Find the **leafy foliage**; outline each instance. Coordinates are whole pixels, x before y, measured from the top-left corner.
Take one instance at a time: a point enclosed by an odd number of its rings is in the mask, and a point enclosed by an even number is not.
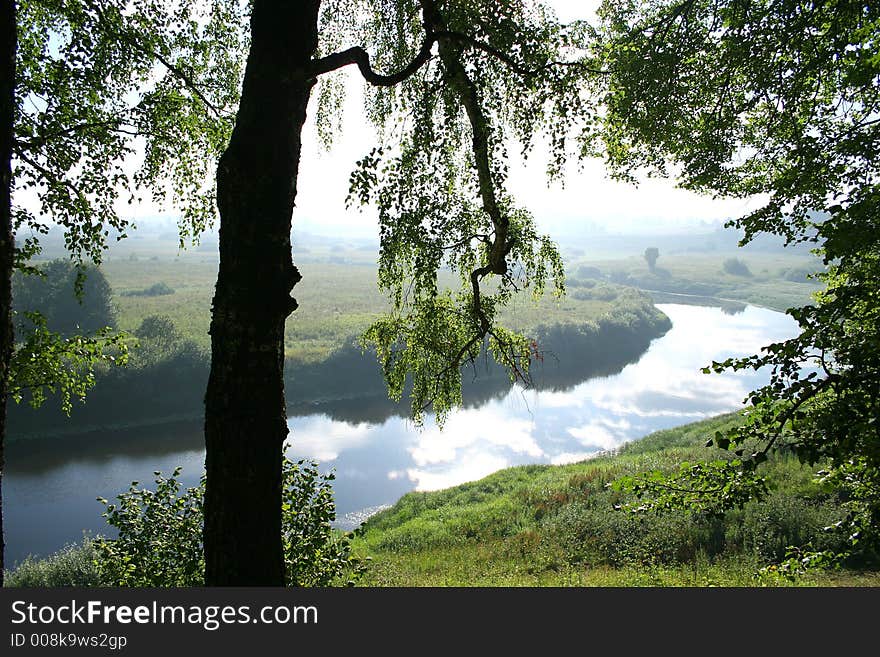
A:
[[[633,476],[625,476],[614,482],[614,489],[630,492],[640,501],[628,505],[630,510],[639,511],[660,509],[694,511],[708,515],[719,515],[732,508],[740,507],[752,499],[767,493],[767,486],[765,478],[757,475],[752,469],[742,469],[742,462],[738,460],[717,460],[719,461],[691,463],[686,461],[680,464],[678,473],[669,474],[660,470]],[[643,497],[648,499],[641,503]]]
[[[101,580],[113,586],[162,587],[202,585],[204,580],[204,559],[202,543],[204,476],[200,485],[181,490],[178,467],[169,478],[156,471],[155,490],[137,487],[139,482],[132,482],[128,491],[117,496],[118,505],[98,497],[106,509],[103,514],[109,525],[119,530],[116,539],[98,537],[94,543]],[[300,461],[295,463],[285,459],[283,469],[282,524],[287,583],[292,586],[328,586],[341,583],[353,583],[362,571],[362,564],[350,554],[349,539],[331,529],[335,514],[331,485],[333,474],[322,475],[314,462]]]
[[[103,514],[108,524],[118,530],[118,539],[97,538],[95,542],[99,569],[102,579],[116,586],[191,586],[200,584],[203,578],[204,564],[201,545],[202,507],[202,488],[188,488],[181,494],[181,485],[177,478],[181,471],[178,466],[169,479],[156,472],[156,490],[137,488],[138,482],[132,482],[128,492],[118,495],[119,504],[108,503],[107,499],[97,498],[106,508]]]
[[[365,22],[350,25],[377,40],[377,64],[395,69],[418,57],[428,39],[437,41],[437,58],[428,58],[415,74],[393,86],[379,85],[369,96],[369,116],[381,127],[393,126],[394,147],[377,148],[361,160],[351,177],[349,202],[374,205],[378,209],[381,238],[379,284],[391,297],[394,310],[364,333],[364,344],[375,347],[392,396],[400,398],[408,375],[412,377],[412,413],[417,423],[431,406],[441,422],[450,408],[460,403],[461,365],[476,360],[484,350],[508,369],[512,380],[528,381],[529,364],[536,358],[538,345],[498,324],[497,312],[509,302],[514,292],[528,290],[537,298],[551,282],[556,296],[564,292],[562,260],[552,240],[537,233],[532,215],[516,205],[507,187],[508,146],[515,140],[527,155],[539,134],[549,139],[550,175],[558,175],[569,155],[581,153],[576,137],[587,143],[596,108],[590,92],[589,61],[583,48],[587,31],[583,25],[561,26],[542,4],[520,0],[502,3],[416,2],[383,3]],[[437,274],[448,267],[461,281],[457,292],[438,289]],[[340,3],[328,3],[338,13]]]
[[[813,465],[827,459],[829,466],[822,479],[836,482],[849,497],[849,511],[838,527],[851,546],[844,554],[801,556],[800,563],[834,562],[838,557],[876,558],[880,512],[880,455],[877,428],[880,370],[878,281],[880,277],[878,213],[880,190],[877,183],[880,145],[880,60],[877,56],[880,12],[876,6],[861,2],[814,3],[801,0],[743,2],[696,0],[649,3],[609,0],[601,8],[607,57],[609,101],[605,136],[609,161],[619,176],[631,178],[644,163],[663,173],[673,163],[684,187],[707,193],[739,196],[764,195],[763,206],[731,223],[743,230],[745,243],[761,232],[777,233],[789,243],[812,242],[828,269],[818,277],[826,286],[813,304],[788,311],[801,327],[798,337],[767,346],[760,355],[711,364],[709,370],[770,368],[770,383],[750,394],[747,423],[711,440],[743,458],[739,472],[749,472],[772,451],[789,451]]]
[[[214,213],[211,168],[225,145],[231,129],[231,109],[238,100],[243,47],[247,46],[243,5],[235,0],[214,0],[208,4],[189,0],[170,4],[131,0],[87,1],[51,0],[18,2],[18,36],[14,160],[15,230],[26,239],[22,262],[39,249],[39,235],[45,233],[48,219],[65,227],[66,245],[76,260],[87,258],[99,263],[112,230],[123,238],[131,223],[116,210],[119,200],[135,203],[148,190],[160,203],[170,197],[182,202],[182,235],[196,235]],[[135,168],[130,165],[133,158],[141,160]]]
[[[125,365],[128,361],[128,336],[123,333],[117,333],[108,328],[98,330],[91,336],[76,335],[72,337],[64,338],[48,329],[44,318],[38,313],[25,313],[32,327],[23,337],[12,356],[9,369],[10,375],[8,393],[15,402],[21,402],[27,394],[29,403],[34,409],[43,404],[50,394],[59,394],[61,409],[67,414],[71,412],[73,399],[84,401],[87,391],[96,384],[96,373],[108,367]]]
[[[181,235],[197,235],[213,214],[212,166],[232,131],[230,108],[238,101],[241,53],[246,44],[242,3],[232,0],[204,3],[187,0],[172,5],[134,0],[87,1],[51,0],[17,2],[17,39],[12,177],[13,231],[17,234],[15,303],[19,310],[19,343],[10,365],[11,395],[17,402],[28,389],[32,406],[41,404],[48,392],[60,391],[63,411],[70,413],[72,397],[82,397],[94,383],[95,370],[107,363],[122,364],[127,360],[125,337],[105,329],[116,325],[108,286],[99,271],[84,264],[88,259],[99,264],[112,230],[120,240],[132,223],[118,211],[127,191],[129,204],[138,201],[147,189],[159,203],[170,198],[182,203]],[[56,260],[42,269],[28,263],[41,252],[40,237],[48,233],[50,222],[63,226],[66,246],[76,266]]]
[[[18,404],[27,396],[30,407],[39,408],[51,394],[58,393],[61,408],[66,415],[70,414],[74,398],[84,402],[87,391],[94,387],[98,374],[112,367],[128,364],[130,339],[126,333],[115,331],[116,317],[110,285],[100,270],[94,267],[78,266],[63,260],[56,260],[26,273],[20,271],[13,279],[17,341],[9,365],[8,395]]]

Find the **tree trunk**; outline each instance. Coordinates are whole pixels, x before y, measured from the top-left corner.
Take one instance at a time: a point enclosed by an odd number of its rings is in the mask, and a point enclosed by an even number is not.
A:
[[[255,0],[251,20],[252,40],[235,127],[228,147],[220,160],[217,177],[217,198],[220,217],[220,266],[211,315],[212,362],[205,402],[206,480],[204,543],[206,564],[205,580],[208,586],[238,585],[283,586],[285,581],[281,536],[281,474],[283,443],[288,433],[283,385],[284,323],[297,304],[289,293],[301,277],[292,262],[290,236],[301,144],[301,134],[313,81],[307,67],[317,46],[317,21],[319,0]]]
[[[0,69],[2,73],[0,77],[0,586],[3,585],[4,554],[5,546],[2,517],[2,479],[4,467],[4,448],[6,433],[6,408],[8,389],[8,378],[13,340],[13,329],[11,319],[11,279],[14,256],[14,239],[12,233],[11,202],[12,180],[11,166],[14,120],[14,102],[16,35],[16,10],[14,0],[0,0]]]

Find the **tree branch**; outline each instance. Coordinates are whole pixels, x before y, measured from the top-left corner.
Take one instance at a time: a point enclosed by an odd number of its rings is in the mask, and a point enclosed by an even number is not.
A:
[[[199,100],[219,118],[229,118],[229,113],[221,110],[210,101],[191,76],[160,53],[147,47],[122,30],[113,30],[112,34],[132,47],[157,60],[199,98]],[[98,18],[98,27],[106,30],[112,23],[107,17],[101,7],[91,0],[85,0],[86,4],[93,10]]]
[[[436,38],[441,39],[458,41],[473,48],[484,52],[504,63],[513,71],[525,77],[533,77],[549,69],[560,67],[581,67],[584,71],[602,75],[609,75],[612,71],[592,68],[585,65],[583,61],[553,61],[534,69],[527,68],[505,53],[490,45],[464,33],[449,30],[436,32]]]
[[[366,50],[358,46],[314,60],[311,67],[310,73],[316,76],[327,73],[352,64],[356,64],[365,80],[375,86],[393,86],[403,81],[412,75],[430,59],[432,46],[437,39],[436,33],[426,32],[425,38],[419,51],[413,60],[404,68],[392,74],[383,74],[373,71],[370,65],[370,57]]]
[[[21,150],[16,142],[13,149],[16,154],[27,164],[34,168],[39,175],[51,186],[61,186],[67,188],[76,198],[82,204],[88,205],[88,200],[81,190],[78,189],[73,183],[49,170]]]

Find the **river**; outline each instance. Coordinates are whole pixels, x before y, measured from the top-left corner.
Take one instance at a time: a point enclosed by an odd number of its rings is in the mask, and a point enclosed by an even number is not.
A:
[[[583,459],[659,429],[668,428],[740,408],[748,392],[766,381],[766,373],[745,372],[705,375],[699,369],[712,361],[755,353],[764,345],[796,335],[797,325],[788,315],[752,306],[731,315],[716,307],[658,304],[672,321],[672,330],[655,340],[641,357],[614,375],[590,379],[562,390],[526,390],[516,387],[475,407],[452,413],[441,432],[430,416],[421,429],[397,415],[379,420],[365,411],[360,421],[349,404],[342,422],[331,412],[316,412],[291,417],[288,457],[317,459],[324,470],[336,470],[334,489],[340,528],[354,528],[373,511],[394,503],[405,492],[443,488],[483,477],[499,469],[524,463],[567,463]],[[3,503],[7,568],[30,554],[42,556],[81,539],[84,533],[109,533],[96,497],[113,498],[133,481],[150,484],[155,470],[167,475],[180,465],[183,485],[196,485],[203,470],[204,452],[200,425],[192,423],[43,441],[26,441],[8,446],[3,485]]]

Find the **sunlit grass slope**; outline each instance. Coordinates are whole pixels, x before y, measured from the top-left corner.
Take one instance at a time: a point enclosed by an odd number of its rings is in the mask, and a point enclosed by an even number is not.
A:
[[[772,491],[766,500],[729,513],[722,519],[690,517],[680,512],[661,515],[634,514],[615,508],[626,499],[607,485],[621,475],[676,468],[680,462],[719,457],[719,450],[704,447],[707,436],[740,420],[733,413],[676,429],[661,431],[624,446],[619,452],[564,466],[534,465],[505,469],[483,479],[441,491],[409,493],[393,506],[371,518],[358,532],[356,551],[371,560],[363,586],[757,586],[766,585],[831,586],[880,586],[880,573],[854,571],[810,574],[791,581],[759,572],[761,567],[784,557],[787,545],[812,540],[821,547],[822,528],[841,514],[841,501],[813,481],[812,470],[792,459],[776,459],[765,467]]]

